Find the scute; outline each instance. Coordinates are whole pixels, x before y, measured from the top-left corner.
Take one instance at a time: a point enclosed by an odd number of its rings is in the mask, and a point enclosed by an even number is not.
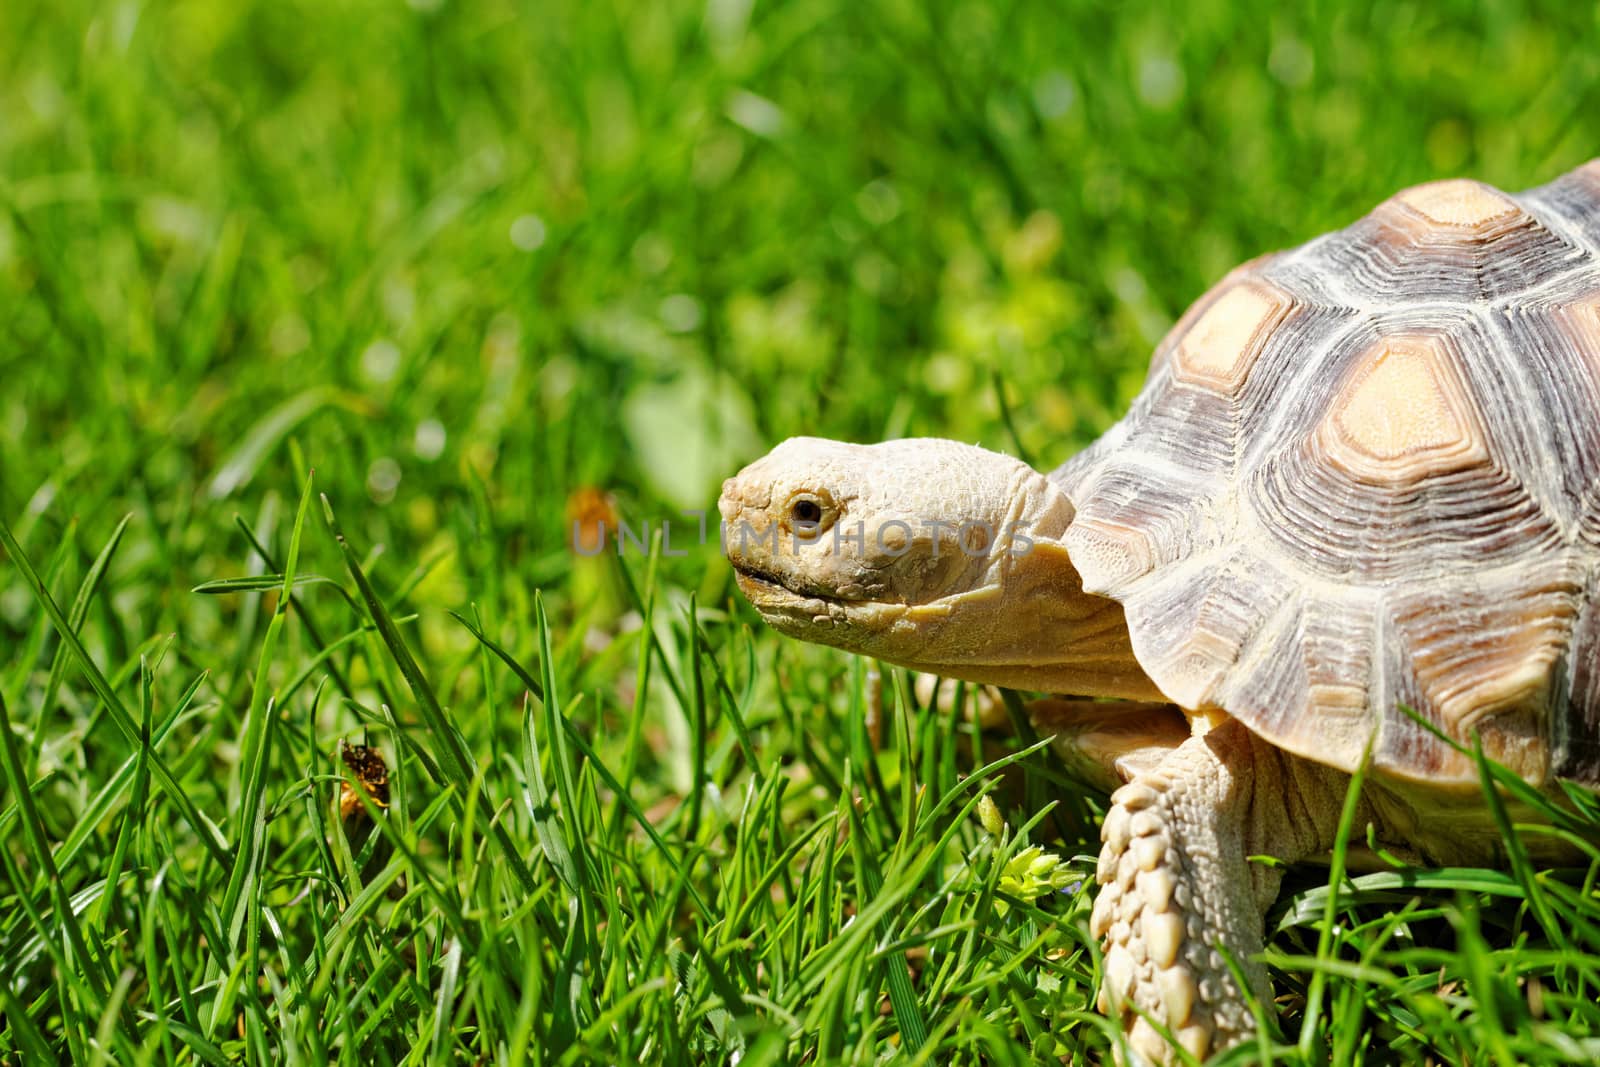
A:
[[[1344,231],[1325,237],[1320,253],[1325,267],[1357,304],[1370,307],[1409,306],[1428,301],[1473,302],[1495,301],[1527,291],[1573,268],[1593,252],[1565,233],[1560,212],[1545,211],[1529,196],[1514,197],[1476,182],[1457,181],[1431,183],[1400,192]]]
[[[1487,185],[1467,179],[1452,179],[1424,184],[1408,189],[1396,195],[1397,201],[1437,224],[1479,231],[1489,223],[1521,210],[1512,198]]]
[[[1236,393],[1261,349],[1261,341],[1279,322],[1292,305],[1290,299],[1267,283],[1256,280],[1241,280],[1225,287],[1207,307],[1177,345],[1173,356],[1176,374],[1180,379],[1213,389],[1226,395]]]
[[[1548,756],[1521,718],[1552,706],[1561,662],[1570,643],[1580,591],[1576,566],[1544,561],[1478,582],[1471,588],[1417,586],[1389,600],[1393,639],[1408,653],[1408,683],[1414,683],[1419,698],[1411,705],[1451,737],[1467,739],[1472,729],[1482,727],[1486,752],[1533,781],[1546,777]],[[1430,735],[1419,744],[1399,745],[1391,730],[1379,759],[1401,764],[1440,760],[1454,776],[1471,775],[1472,769],[1465,757],[1441,749]]]
[[[1523,354],[1527,377],[1542,409],[1548,411],[1544,447],[1556,460],[1553,470],[1562,490],[1550,499],[1565,523],[1589,524],[1590,539],[1600,544],[1600,526],[1594,526],[1594,501],[1600,497],[1600,421],[1593,416],[1600,408],[1600,286],[1590,277],[1540,294],[1504,311],[1497,324],[1510,345]]]
[[[1600,195],[1600,158],[1585,164],[1545,185],[1521,194],[1520,200],[1545,216],[1562,219],[1573,234],[1590,248],[1600,247],[1600,216],[1594,215],[1591,205]]]
[[[1453,370],[1446,339],[1435,336],[1390,336],[1381,339],[1358,358],[1352,376],[1319,428],[1318,443],[1329,461],[1380,483],[1417,480],[1481,461],[1486,452],[1471,400]]]
[[[1239,268],[1192,308],[1157,350],[1145,389],[1120,425],[1054,474],[1078,508],[1066,540],[1087,589],[1122,600],[1140,664],[1167,695],[1190,709],[1221,708],[1284,749],[1351,771],[1369,750],[1379,771],[1415,782],[1470,787],[1476,766],[1432,730],[1469,749],[1479,737],[1486,752],[1538,785],[1558,776],[1600,786],[1600,160],[1541,188],[1513,196],[1472,181],[1437,182],[1403,191],[1345,230]]]

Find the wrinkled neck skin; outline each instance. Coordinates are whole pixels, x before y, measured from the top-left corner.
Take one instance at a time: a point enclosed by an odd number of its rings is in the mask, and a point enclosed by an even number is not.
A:
[[[1135,661],[1120,603],[1084,593],[1063,541],[1074,512],[1066,496],[1043,476],[1013,458],[947,440],[905,440],[867,446],[796,437],[726,482],[720,504],[725,552],[736,569],[741,589],[771,626],[791,636],[844,649],[924,672],[1018,689],[1087,696],[1165,700]]]

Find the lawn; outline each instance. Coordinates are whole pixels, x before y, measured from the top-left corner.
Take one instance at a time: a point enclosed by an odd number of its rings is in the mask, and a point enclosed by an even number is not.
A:
[[[1028,737],[977,733],[954,686],[923,708],[900,673],[768,633],[738,596],[714,535],[697,524],[725,476],[787,436],[954,436],[1054,466],[1107,428],[1140,385],[1149,352],[1187,304],[1237,262],[1347,223],[1404,184],[1463,173],[1522,189],[1600,154],[1600,15],[1595,4],[983,4],[975,0],[611,1],[6,0],[0,12],[0,1063],[995,1064],[1096,1061],[1115,1038],[1093,1007],[1098,959],[1086,929],[1102,797],[1072,784]],[[1268,922],[1282,1020],[1237,1061],[1567,1064],[1600,1058],[1600,868],[1538,872],[1514,853],[1508,870],[1293,872]],[[1600,841],[1600,813],[1579,804],[1558,832]],[[604,553],[571,550],[604,521],[613,535]]]

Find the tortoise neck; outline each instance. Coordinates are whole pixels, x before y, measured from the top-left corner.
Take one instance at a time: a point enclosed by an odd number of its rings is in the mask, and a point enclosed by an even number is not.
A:
[[[1010,688],[1065,695],[1167,701],[1136,659],[1120,602],[1086,593],[1066,551],[1059,542],[1038,540],[1024,553],[1012,554],[982,588],[911,611],[925,617],[915,620],[928,628],[929,639],[906,666],[955,678]]]

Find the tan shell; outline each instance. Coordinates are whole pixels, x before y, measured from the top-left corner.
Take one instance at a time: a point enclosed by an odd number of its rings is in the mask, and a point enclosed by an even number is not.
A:
[[[1157,349],[1146,385],[1126,419],[1054,474],[1079,509],[1067,537],[1086,589],[1122,600],[1140,663],[1166,694],[1189,709],[1222,708],[1280,747],[1343,769],[1355,769],[1371,739],[1375,766],[1397,777],[1436,784],[1475,781],[1475,766],[1404,713],[1402,704],[1469,749],[1476,730],[1487,753],[1538,784],[1557,776],[1600,785],[1600,159],[1550,184],[1515,196],[1463,179],[1406,189],[1348,228],[1238,268],[1192,307]]]

